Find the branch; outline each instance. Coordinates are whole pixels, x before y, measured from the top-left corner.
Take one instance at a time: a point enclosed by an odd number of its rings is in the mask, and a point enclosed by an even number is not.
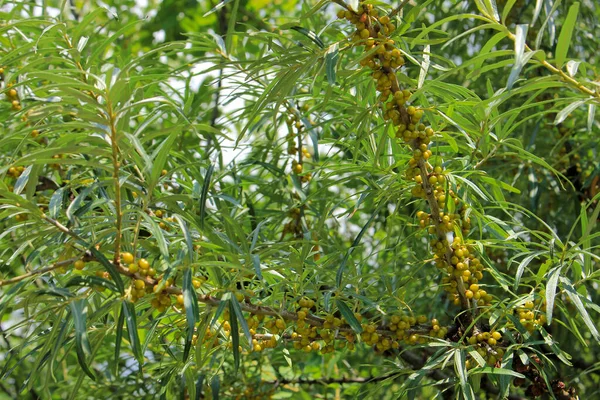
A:
[[[380,382],[400,374],[402,372],[394,372],[379,376],[361,377],[353,377],[331,378],[332,377],[317,379],[304,379],[300,378],[296,379],[280,379],[273,381],[261,381],[261,384],[283,385],[288,384],[303,384],[307,385],[322,384],[344,384],[367,383],[373,383]]]
[[[0,287],[11,284],[16,283],[32,276],[43,274],[74,263],[76,261],[81,259],[81,257],[75,257],[66,260],[60,261],[55,263],[50,266],[35,270],[13,278],[5,280],[0,280]]]
[[[396,16],[404,7],[409,1],[410,0],[403,0],[400,5],[393,10],[389,15],[390,18],[392,18]]]
[[[585,86],[580,82],[574,78],[570,76],[562,70],[551,64],[545,60],[536,60],[543,66],[548,70],[562,79],[569,84],[579,91],[583,93],[593,97],[597,100],[600,100],[600,93],[597,92],[590,89]],[[514,42],[516,41],[516,36],[505,26],[507,36]],[[534,51],[525,43],[525,50],[530,52]]]

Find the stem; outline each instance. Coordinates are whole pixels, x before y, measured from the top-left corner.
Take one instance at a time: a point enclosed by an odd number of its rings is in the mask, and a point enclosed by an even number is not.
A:
[[[0,287],[10,284],[16,283],[32,276],[43,274],[73,263],[82,257],[75,257],[66,260],[60,261],[55,263],[50,266],[42,268],[37,270],[31,271],[19,276],[10,279],[4,280],[0,280]]]
[[[543,66],[555,75],[559,75],[563,80],[581,92],[588,95],[600,100],[600,93],[594,91],[590,89],[585,86],[581,82],[570,76],[566,73],[545,60],[538,60],[542,66]],[[507,36],[514,42],[516,40],[516,36],[505,27]],[[533,50],[525,43],[525,50],[532,52]]]

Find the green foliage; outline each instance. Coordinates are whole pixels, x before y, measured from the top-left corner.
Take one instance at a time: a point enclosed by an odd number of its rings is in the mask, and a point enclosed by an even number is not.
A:
[[[356,2],[328,1],[168,1],[143,5],[128,0],[99,7],[84,2],[6,3],[0,7],[0,349],[0,398],[355,398],[533,398],[598,397],[600,246],[600,163],[596,107],[600,102],[597,85],[600,12],[593,2],[527,1],[367,2],[393,25],[393,30]],[[406,91],[408,103],[386,108],[385,84],[373,79],[384,50],[404,60],[391,70],[399,86],[391,93]],[[433,135],[421,151],[419,139],[403,140],[391,109],[410,122],[417,111]],[[481,278],[470,278],[444,260],[466,249],[465,263],[481,264]],[[393,43],[369,45],[376,25]],[[443,219],[428,215],[437,207],[452,218],[445,232]],[[368,13],[374,25],[359,26]],[[434,198],[427,188],[440,188]]]

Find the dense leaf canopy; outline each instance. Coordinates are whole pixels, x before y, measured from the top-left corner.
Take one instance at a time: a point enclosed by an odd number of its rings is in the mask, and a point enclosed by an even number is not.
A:
[[[421,1],[282,0],[49,2],[0,2],[0,399],[188,398],[193,399],[429,398],[526,398],[591,399],[600,396],[599,269],[600,160],[598,135],[600,11],[594,1],[527,0]]]

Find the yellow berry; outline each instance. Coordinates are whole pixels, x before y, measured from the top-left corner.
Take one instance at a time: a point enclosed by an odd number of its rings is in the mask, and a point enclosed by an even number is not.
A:
[[[150,266],[149,262],[145,259],[143,258],[138,261],[138,265],[140,269],[147,270]]]
[[[134,259],[134,257],[131,253],[127,252],[121,254],[121,261],[126,264],[130,264],[133,263]]]
[[[85,262],[82,260],[76,260],[74,264],[74,268],[78,270],[82,270],[85,266]]]

